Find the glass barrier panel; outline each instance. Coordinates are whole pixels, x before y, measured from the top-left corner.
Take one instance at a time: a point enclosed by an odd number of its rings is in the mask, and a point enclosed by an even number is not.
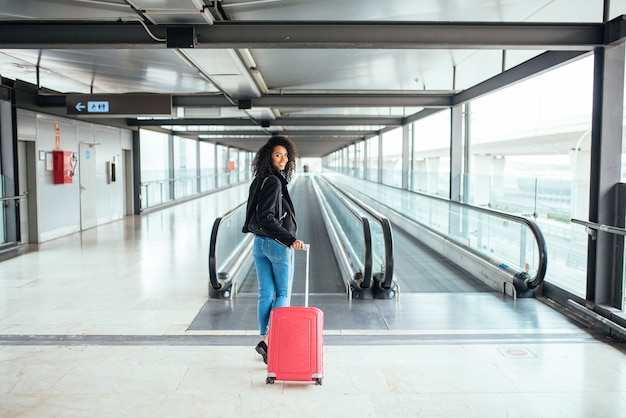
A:
[[[480,254],[497,265],[503,264],[515,270],[532,272],[538,267],[539,251],[533,234],[526,224],[507,220],[470,208],[458,206],[444,199],[438,199],[401,189],[390,187],[340,175],[335,173],[325,173],[332,181],[358,195],[364,195],[389,207],[409,218],[427,227],[441,235],[450,238]]]
[[[170,180],[157,180],[155,181],[145,182],[141,184],[142,193],[141,206],[144,209],[157,206],[171,200],[169,197],[170,193]]]
[[[340,237],[346,256],[350,261],[354,273],[359,272],[364,273],[365,247],[365,240],[363,226],[362,222],[344,205],[332,191],[324,187],[319,187],[330,209],[329,214],[334,224],[340,227],[336,230]]]
[[[484,255],[496,265],[501,266],[515,266],[517,271],[526,271],[534,275],[539,264],[539,254],[534,237],[526,225],[517,223],[504,219],[494,217],[484,213],[451,206],[450,211],[451,215],[455,210],[461,212],[460,221],[464,227],[448,236],[461,245],[467,246]]]
[[[201,192],[206,192],[211,190],[215,188],[216,176],[212,174],[208,175],[202,175],[200,178],[200,182]]]
[[[178,199],[194,195],[196,192],[197,177],[186,177],[182,178],[177,178],[175,181],[175,198]]]
[[[249,234],[242,233],[241,228],[245,221],[246,211],[244,206],[226,219],[222,219],[218,230],[215,253],[217,270],[218,274],[224,271],[225,268],[232,257],[238,254],[239,249]]]
[[[227,186],[228,184],[229,177],[229,173],[219,173],[216,178],[217,182],[216,181],[217,188],[221,188]]]
[[[520,216],[531,217],[540,227],[546,241],[550,260],[545,280],[546,281],[583,298],[586,292],[587,268],[587,234],[578,227],[573,227],[570,223],[570,218],[586,218],[588,211],[588,180],[580,180],[549,178],[529,178],[477,175],[466,176],[471,192],[469,199],[470,204],[485,207]]]
[[[372,248],[372,270],[373,274],[385,271],[385,244],[382,226],[378,219],[373,216],[364,213],[363,216],[369,220]]]

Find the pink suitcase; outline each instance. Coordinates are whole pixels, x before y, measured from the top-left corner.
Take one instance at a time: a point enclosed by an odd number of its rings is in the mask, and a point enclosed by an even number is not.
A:
[[[322,385],[323,373],[323,313],[320,309],[308,306],[309,270],[309,245],[306,245],[306,254],[305,306],[282,307],[273,309],[270,315],[270,321],[267,374],[266,383],[273,384],[275,380],[304,381],[313,381],[318,385]]]

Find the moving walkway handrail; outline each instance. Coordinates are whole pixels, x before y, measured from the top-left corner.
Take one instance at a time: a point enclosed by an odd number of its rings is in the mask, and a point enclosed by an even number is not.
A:
[[[373,272],[373,253],[370,220],[362,215],[349,200],[335,189],[326,188],[327,192],[332,194],[325,196],[318,189],[318,193],[325,202],[333,202],[335,209],[342,208],[337,214],[342,214],[337,219],[346,219],[349,226],[347,231],[353,231],[352,234],[344,235],[346,221],[339,223],[339,229],[331,222],[327,222],[327,226],[335,238],[337,245],[333,245],[336,257],[341,258],[340,265],[344,282],[349,296],[358,296],[354,293],[355,289],[371,288]],[[210,238],[208,258],[209,282],[209,296],[213,298],[229,297],[235,293],[235,283],[238,273],[245,264],[249,254],[249,248],[245,246],[251,242],[252,234],[240,234],[240,228],[236,229],[242,237],[241,241],[235,240],[223,241],[231,236],[232,229],[227,229],[226,235],[222,237],[221,228],[239,220],[234,217],[240,217],[246,206],[246,202],[239,205],[214,221]],[[353,245],[356,238],[358,246]]]
[[[447,202],[459,207],[483,213],[503,219],[526,225],[533,235],[537,244],[539,261],[534,277],[530,277],[526,272],[519,272],[514,275],[514,284],[517,289],[527,290],[537,288],[544,281],[547,270],[547,244],[539,226],[533,221],[524,217],[519,216],[471,205],[464,203],[452,201]]]
[[[373,264],[371,232],[368,218],[362,216],[351,204],[334,189],[328,189],[361,225],[362,227],[364,242],[364,255],[362,271],[356,271],[354,277],[349,278],[353,281],[349,284],[361,289],[370,288],[372,283]],[[352,291],[352,287],[348,287],[350,293]]]
[[[219,277],[217,262],[216,258],[217,240],[219,229],[221,225],[240,211],[245,209],[247,202],[243,202],[222,216],[215,219],[212,229],[210,240],[208,257],[209,281],[211,288],[218,290],[223,288],[226,284],[223,279]],[[229,258],[229,260],[233,258],[238,254],[241,254],[241,252],[234,251]]]
[[[513,285],[517,291],[526,291],[534,289],[543,283],[547,270],[547,247],[545,239],[538,225],[533,221],[527,218],[498,211],[451,200],[436,196],[429,195],[411,190],[403,189],[388,185],[383,186],[397,190],[403,193],[411,193],[427,199],[435,200],[452,206],[458,208],[485,214],[489,216],[511,221],[525,226],[530,230],[534,237],[537,245],[538,255],[538,262],[536,271],[533,278],[525,271],[521,271],[513,273]],[[474,249],[459,242],[456,245],[469,251],[484,259],[485,254]],[[445,235],[427,225],[419,223],[425,228],[431,231],[436,235],[446,237]],[[505,270],[514,271],[509,266],[498,265]],[[391,210],[398,211],[387,205]],[[378,186],[381,184],[374,183]]]
[[[385,251],[384,258],[384,265],[383,278],[380,283],[380,286],[385,289],[389,289],[393,287],[393,271],[394,267],[393,250],[393,239],[391,227],[391,224],[388,218],[378,212],[345,190],[340,188],[333,184],[325,178],[321,177],[329,186],[334,188],[343,194],[380,223],[382,228]]]

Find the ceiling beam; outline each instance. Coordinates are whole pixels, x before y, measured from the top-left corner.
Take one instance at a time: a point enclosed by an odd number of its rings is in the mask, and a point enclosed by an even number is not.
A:
[[[608,42],[614,43],[622,41],[625,35],[623,19],[619,17],[606,24],[600,23],[528,23],[506,22],[340,22],[274,22],[270,21],[216,22],[212,25],[193,25],[197,39],[197,48],[313,48],[410,49],[521,49],[558,50],[591,50]],[[105,49],[166,48],[167,25],[154,25],[145,27],[135,22],[67,21],[4,21],[0,27],[0,49],[40,49],[45,48],[68,49]],[[611,29],[605,36],[606,26]]]
[[[276,107],[280,108],[297,107],[317,108],[338,107],[450,107],[453,103],[453,93],[400,93],[382,92],[380,93],[329,94],[308,94],[304,93],[292,94],[271,94],[249,99],[253,107]],[[167,94],[172,97],[172,107],[233,107],[232,103],[223,95],[207,94]],[[39,104],[43,107],[66,107],[64,94],[46,94],[39,95]],[[107,96],[117,96],[116,94],[107,94]],[[123,93],[118,95],[124,97]]]
[[[455,95],[454,100],[454,105],[459,105],[469,101],[532,77],[536,76],[546,71],[551,70],[572,61],[586,56],[589,52],[579,51],[548,51],[516,66],[491,78],[473,86]]]
[[[276,107],[280,108],[293,107],[321,108],[338,107],[448,107],[452,105],[453,93],[400,92],[372,93],[353,93],[347,94],[343,93],[313,94],[304,93],[270,94],[255,98],[250,98],[252,107]],[[173,95],[172,101],[174,106],[187,107],[205,107],[220,106],[224,107],[233,106],[223,96],[207,95]]]
[[[375,135],[380,132],[377,130],[327,130],[329,129],[317,130],[283,130],[272,133],[289,136],[310,137],[314,138],[321,137],[356,137],[368,135]],[[266,137],[270,134],[264,131],[254,130],[239,130],[211,131],[176,130],[171,133],[178,135],[187,135],[220,136],[259,137],[257,136]]]
[[[369,126],[387,125],[402,126],[405,117],[381,117],[377,116],[369,117],[357,117],[347,116],[345,117],[291,117],[274,119],[267,121],[272,127],[281,126]],[[214,118],[210,119],[196,118],[191,119],[127,119],[128,126],[168,126],[197,125],[238,126],[251,126],[256,125],[255,121],[249,119],[233,118]]]
[[[272,94],[250,99],[252,107],[262,108],[273,107],[282,108],[297,107],[318,108],[341,107],[450,107],[453,103],[453,93],[401,92],[386,92],[388,93],[314,94],[301,93],[295,94]],[[172,99],[172,107],[233,107],[232,103],[224,95],[206,94],[168,94]],[[66,107],[65,95],[59,94],[40,94],[39,103],[42,107]],[[107,96],[117,96],[114,94],[107,94]],[[119,94],[122,98],[125,94]]]

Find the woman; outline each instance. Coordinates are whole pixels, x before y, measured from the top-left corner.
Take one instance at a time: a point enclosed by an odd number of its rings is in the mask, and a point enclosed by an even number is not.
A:
[[[296,149],[292,141],[286,136],[273,135],[259,150],[252,161],[252,171],[254,178],[250,188],[247,206],[247,214],[243,232],[255,232],[253,254],[256,270],[259,290],[257,310],[259,331],[262,338],[255,349],[262,357],[267,364],[269,318],[271,310],[276,307],[289,306],[293,277],[293,250],[305,250],[305,244],[296,238],[297,227],[294,209],[288,190],[287,185],[295,169]],[[250,223],[252,218],[254,227]]]

